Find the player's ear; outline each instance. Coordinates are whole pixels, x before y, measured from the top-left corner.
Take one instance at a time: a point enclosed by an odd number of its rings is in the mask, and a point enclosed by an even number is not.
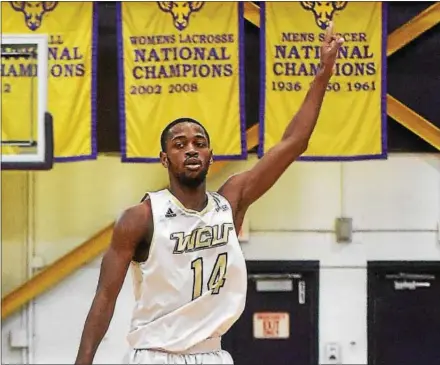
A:
[[[168,168],[169,165],[168,162],[167,154],[165,152],[161,151],[160,154],[160,161],[162,165],[166,168]]]
[[[213,162],[213,152],[214,151],[210,150],[210,157],[209,164],[211,165]]]

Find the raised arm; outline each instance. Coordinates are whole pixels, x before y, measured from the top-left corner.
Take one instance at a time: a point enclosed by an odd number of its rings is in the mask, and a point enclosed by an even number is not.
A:
[[[86,320],[75,364],[92,364],[97,349],[107,331],[112,318],[117,298],[125,279],[128,268],[138,245],[148,234],[149,229],[152,229],[150,202],[147,201],[143,203],[130,208],[125,211],[118,220],[114,228],[110,246],[104,256],[102,261],[100,275],[97,288],[93,302]]]
[[[327,29],[324,41],[321,48],[321,63],[320,68],[311,85],[300,108],[288,125],[279,143],[268,151],[257,163],[253,168],[248,171],[235,175],[228,180],[219,192],[225,196],[239,212],[245,211],[248,207],[271,188],[287,168],[291,164],[307,149],[309,140],[316,125],[327,86],[332,74],[338,50],[343,42],[342,38],[333,33],[333,26],[331,22]]]

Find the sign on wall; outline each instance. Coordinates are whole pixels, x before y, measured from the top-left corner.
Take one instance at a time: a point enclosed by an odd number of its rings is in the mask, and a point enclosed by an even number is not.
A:
[[[258,313],[254,313],[253,320],[253,332],[254,338],[259,339],[286,339],[290,337],[290,320],[289,313],[275,312],[260,312]]]

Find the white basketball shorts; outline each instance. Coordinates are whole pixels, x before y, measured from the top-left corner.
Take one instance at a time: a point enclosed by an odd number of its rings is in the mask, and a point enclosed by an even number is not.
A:
[[[233,364],[233,360],[230,354],[224,350],[220,350],[209,352],[193,354],[178,354],[149,350],[137,349],[139,350],[133,350],[130,354],[129,365],[158,364],[222,364]]]

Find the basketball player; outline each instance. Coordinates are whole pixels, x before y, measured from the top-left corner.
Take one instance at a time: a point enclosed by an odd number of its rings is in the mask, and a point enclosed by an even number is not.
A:
[[[332,74],[338,49],[344,40],[334,34],[330,24],[321,49],[321,66],[299,110],[288,126],[279,144],[274,147],[248,171],[230,177],[217,192],[206,192],[206,177],[212,158],[209,135],[200,123],[191,119],[178,119],[166,127],[162,133],[160,159],[169,174],[169,189],[147,194],[141,203],[126,210],[116,222],[110,246],[103,258],[97,290],[85,324],[77,357],[76,364],[91,364],[99,345],[109,326],[118,296],[130,265],[132,269],[136,304],[133,313],[128,340],[131,350],[129,362],[133,364],[233,364],[230,353],[221,349],[221,338],[241,315],[245,305],[247,285],[246,267],[236,234],[239,230],[248,207],[270,189],[290,164],[305,151],[317,120],[328,82]]]

